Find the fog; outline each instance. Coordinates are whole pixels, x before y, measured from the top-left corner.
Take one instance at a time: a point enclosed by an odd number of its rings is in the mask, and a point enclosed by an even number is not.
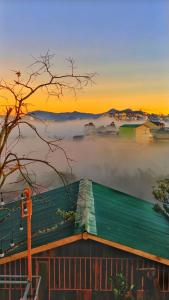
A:
[[[87,136],[83,139],[78,141],[71,138],[75,135],[79,135],[84,133],[84,126],[89,120],[77,121],[55,122],[46,122],[44,125],[42,122],[34,121],[32,123],[39,131],[43,136],[52,139],[59,137],[64,138],[57,144],[63,148],[71,159],[71,169],[68,165],[63,152],[59,149],[48,156],[48,160],[59,170],[67,174],[69,181],[78,180],[85,177],[97,182],[131,194],[147,200],[153,201],[152,192],[152,187],[160,177],[169,176],[169,162],[168,158],[169,148],[169,142],[158,143],[153,142],[146,144],[137,144],[136,142],[122,139],[116,136]],[[47,146],[42,143],[29,128],[24,126],[21,131],[22,137],[18,144],[13,144],[13,152],[22,155],[24,154],[32,157],[45,159],[48,151]],[[36,173],[36,180],[41,186],[41,191],[51,189],[61,184],[61,181],[57,178],[55,173],[48,168],[39,164],[29,167],[30,174]],[[20,189],[23,186],[10,183],[16,179],[11,177],[4,188],[6,190]],[[93,121],[96,126],[111,124],[112,118],[103,118],[98,120]],[[9,143],[12,144],[15,140],[17,132],[15,132]]]

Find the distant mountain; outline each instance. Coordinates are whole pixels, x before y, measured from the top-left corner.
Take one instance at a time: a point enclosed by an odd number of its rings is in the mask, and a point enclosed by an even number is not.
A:
[[[28,112],[27,116],[30,116],[37,119],[44,120],[62,121],[70,120],[83,119],[96,119],[103,115],[104,114],[100,114],[84,113],[75,111],[73,112],[55,113],[51,112],[41,111],[34,111],[29,113]]]
[[[113,116],[116,112],[120,112],[116,109],[111,109],[107,112],[105,113],[108,114],[112,114]]]
[[[61,121],[71,120],[82,119],[95,119],[108,115],[113,116],[116,112],[120,113],[121,112],[142,114],[142,115],[146,114],[142,111],[135,111],[129,108],[124,110],[111,109],[108,111],[103,113],[97,114],[89,113],[85,113],[76,111],[72,112],[56,113],[38,110],[38,111],[29,112],[27,115],[36,119],[44,120]]]

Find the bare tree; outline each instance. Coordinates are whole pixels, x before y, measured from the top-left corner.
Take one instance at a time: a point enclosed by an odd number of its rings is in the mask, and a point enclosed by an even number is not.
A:
[[[74,62],[72,59],[68,59],[70,67],[69,73],[59,75],[55,74],[53,62],[54,54],[53,56],[48,52],[44,55],[42,55],[38,58],[34,58],[34,62],[29,68],[29,73],[26,77],[20,70],[14,71],[15,79],[11,82],[3,80],[0,81],[0,90],[3,94],[5,91],[7,99],[12,99],[12,104],[5,105],[5,113],[0,126],[0,190],[3,187],[8,177],[14,173],[18,173],[20,180],[24,180],[34,190],[36,185],[32,180],[29,174],[28,167],[31,164],[40,163],[52,169],[62,180],[64,183],[64,177],[57,169],[47,158],[43,160],[43,159],[34,158],[27,154],[19,155],[13,151],[13,147],[8,142],[13,132],[17,129],[17,136],[14,142],[16,144],[20,141],[21,135],[21,128],[23,125],[29,127],[43,143],[47,145],[48,149],[48,152],[53,152],[59,148],[63,151],[68,163],[70,160],[63,148],[60,147],[58,143],[58,139],[54,140],[49,140],[39,133],[37,128],[27,119],[23,118],[27,112],[28,101],[33,95],[38,94],[39,91],[47,91],[47,97],[53,96],[56,98],[62,97],[66,91],[71,92],[76,96],[76,92],[89,84],[93,84],[93,78],[95,74],[77,74],[75,71]]]

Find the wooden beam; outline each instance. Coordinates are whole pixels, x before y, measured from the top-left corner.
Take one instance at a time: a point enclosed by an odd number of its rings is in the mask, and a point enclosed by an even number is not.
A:
[[[87,236],[85,232],[85,239],[89,239],[103,244],[112,247],[117,248],[117,249],[125,251],[130,253],[133,254],[146,258],[150,260],[152,260],[166,265],[169,266],[169,259],[166,259],[149,253],[145,252],[144,251],[135,249],[121,244],[107,240],[104,239],[100,237],[92,235],[88,233],[87,232]]]
[[[77,234],[63,239],[46,244],[35,248],[32,248],[31,254],[33,255],[44,251],[51,250],[49,249],[60,247],[74,242],[82,239],[82,234]],[[1,259],[0,260],[0,265],[3,264],[20,259],[26,257],[27,257],[27,251],[25,251],[5,257]]]
[[[162,258],[146,252],[129,247],[112,241],[106,240],[100,237],[85,232],[83,233],[77,234],[63,239],[61,240],[55,241],[32,249],[32,255],[37,254],[44,251],[51,250],[49,249],[60,247],[74,242],[82,239],[87,240],[89,239],[108,246],[113,247],[126,252],[146,258],[163,264],[169,266],[169,259]],[[23,258],[27,256],[27,251],[25,251],[9,256],[0,259],[0,264],[4,264],[13,261]]]

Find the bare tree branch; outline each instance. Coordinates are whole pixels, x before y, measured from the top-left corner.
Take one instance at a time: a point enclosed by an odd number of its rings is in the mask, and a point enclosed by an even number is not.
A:
[[[59,75],[54,73],[52,60],[54,59],[54,55],[49,53],[49,50],[46,54],[34,59],[33,65],[29,66],[30,72],[26,79],[21,70],[13,70],[15,78],[11,83],[4,80],[0,80],[0,91],[8,93],[9,97],[13,101],[13,105],[6,105],[6,112],[2,121],[0,124],[0,190],[3,187],[8,177],[9,177],[13,174],[18,172],[31,188],[34,189],[36,185],[32,180],[29,173],[28,166],[34,163],[40,163],[52,169],[61,179],[65,186],[65,180],[60,171],[58,171],[48,159],[50,152],[53,152],[57,150],[61,150],[66,158],[68,165],[71,169],[71,159],[63,148],[59,145],[60,139],[50,140],[41,135],[36,127],[28,120],[23,119],[23,118],[27,112],[28,99],[42,90],[46,91],[48,97],[53,96],[59,98],[63,96],[65,91],[72,92],[76,97],[76,91],[81,89],[89,84],[93,84],[94,73],[90,74],[77,74],[74,60],[70,58],[67,60],[70,66],[70,72]],[[21,127],[24,125],[31,129],[40,140],[43,143],[48,147],[48,151],[44,160],[32,157],[28,155],[19,156],[13,152],[14,147],[20,142],[21,136]],[[17,128],[18,134],[14,141],[9,142],[12,134]]]

